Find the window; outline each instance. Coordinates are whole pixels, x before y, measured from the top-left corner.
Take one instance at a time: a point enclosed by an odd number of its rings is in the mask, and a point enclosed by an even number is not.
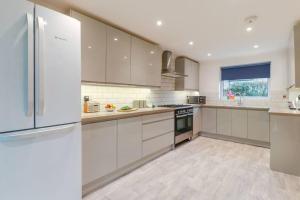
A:
[[[249,97],[269,97],[269,89],[270,67],[271,62],[263,63],[247,65],[228,67],[221,67],[221,97],[226,98],[230,96],[234,96],[239,95]]]

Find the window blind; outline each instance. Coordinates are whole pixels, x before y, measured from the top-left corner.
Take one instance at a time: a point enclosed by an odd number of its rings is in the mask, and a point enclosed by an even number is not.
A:
[[[249,79],[266,78],[270,78],[270,70],[271,62],[264,62],[266,63],[262,63],[252,64],[242,65],[226,67],[222,67],[221,70],[221,79],[222,81],[227,80],[232,80]]]

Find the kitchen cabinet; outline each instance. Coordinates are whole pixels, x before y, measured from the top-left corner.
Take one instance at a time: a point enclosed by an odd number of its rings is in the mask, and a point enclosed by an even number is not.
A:
[[[193,110],[193,137],[196,137],[198,135],[201,130],[201,108],[197,107],[196,106]]]
[[[143,136],[143,143],[142,147],[143,151],[143,157],[145,157],[157,152],[162,149],[174,145],[174,112],[166,112],[168,113],[163,113],[143,116],[142,121],[143,125],[142,126],[143,132],[142,130]]]
[[[202,130],[203,132],[212,133],[217,133],[217,109],[213,108],[202,108]]]
[[[217,133],[219,134],[226,135],[230,136],[231,134],[231,109],[217,109]]]
[[[109,83],[126,84],[130,84],[131,82],[131,66],[130,62],[131,58],[131,36],[128,34],[122,31],[112,27],[107,26],[107,54],[106,77],[106,82]]]
[[[247,110],[241,110],[233,109],[231,113],[232,120],[231,121],[231,135],[235,137],[242,138],[247,138]]]
[[[288,51],[288,87],[290,87],[295,86],[296,88],[300,87],[300,23],[299,23],[294,26],[292,33],[290,37]]]
[[[103,23],[94,19],[81,14],[75,11],[71,10],[71,16],[77,19],[81,22],[81,49],[82,71],[81,69],[82,77],[82,81],[91,82],[97,82],[104,83],[106,80],[106,48],[107,50],[106,42],[107,38],[106,37],[106,32],[107,26]]]
[[[181,78],[177,78],[175,81],[175,89],[178,90],[191,90],[198,91],[199,89],[199,63],[193,61],[187,58],[183,57],[177,57],[175,61],[175,68],[177,72],[187,75],[187,77]]]
[[[107,122],[95,123],[82,126],[82,161],[83,185],[87,184],[112,172],[117,169],[117,121],[109,121]]]
[[[142,156],[142,122],[141,117],[133,117],[135,118],[130,118],[118,120],[117,130],[118,134],[117,139],[118,140],[117,149],[118,160],[117,163],[118,168],[120,168],[132,163],[135,161],[139,160]]]
[[[298,176],[300,176],[300,159],[299,155],[300,149],[300,138],[299,134],[300,126],[300,117],[296,115],[282,115],[270,114],[270,132],[271,138],[270,136],[271,142],[270,140],[271,145],[270,156],[270,166],[272,170],[274,170]]]
[[[266,111],[254,111],[248,110],[248,139],[249,139],[266,142],[270,142],[269,125],[269,113]]]
[[[141,39],[132,36],[131,57],[131,84],[137,85],[152,86],[161,86],[161,80],[162,54],[162,50],[156,45],[147,42]]]

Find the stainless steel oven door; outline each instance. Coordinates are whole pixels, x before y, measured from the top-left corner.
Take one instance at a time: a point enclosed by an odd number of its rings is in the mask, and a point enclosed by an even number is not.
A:
[[[193,129],[193,114],[188,114],[187,119],[187,131],[192,131]]]
[[[181,133],[185,133],[188,129],[187,124],[188,126],[188,115],[178,115],[177,117],[176,115],[175,128],[175,135],[180,135]]]

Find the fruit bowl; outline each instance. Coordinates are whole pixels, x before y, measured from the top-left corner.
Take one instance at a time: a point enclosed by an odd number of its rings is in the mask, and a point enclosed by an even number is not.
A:
[[[104,109],[108,112],[112,112],[116,109],[114,108],[106,108]]]
[[[105,110],[108,112],[113,112],[116,108],[117,107],[113,104],[106,104],[105,106]]]

